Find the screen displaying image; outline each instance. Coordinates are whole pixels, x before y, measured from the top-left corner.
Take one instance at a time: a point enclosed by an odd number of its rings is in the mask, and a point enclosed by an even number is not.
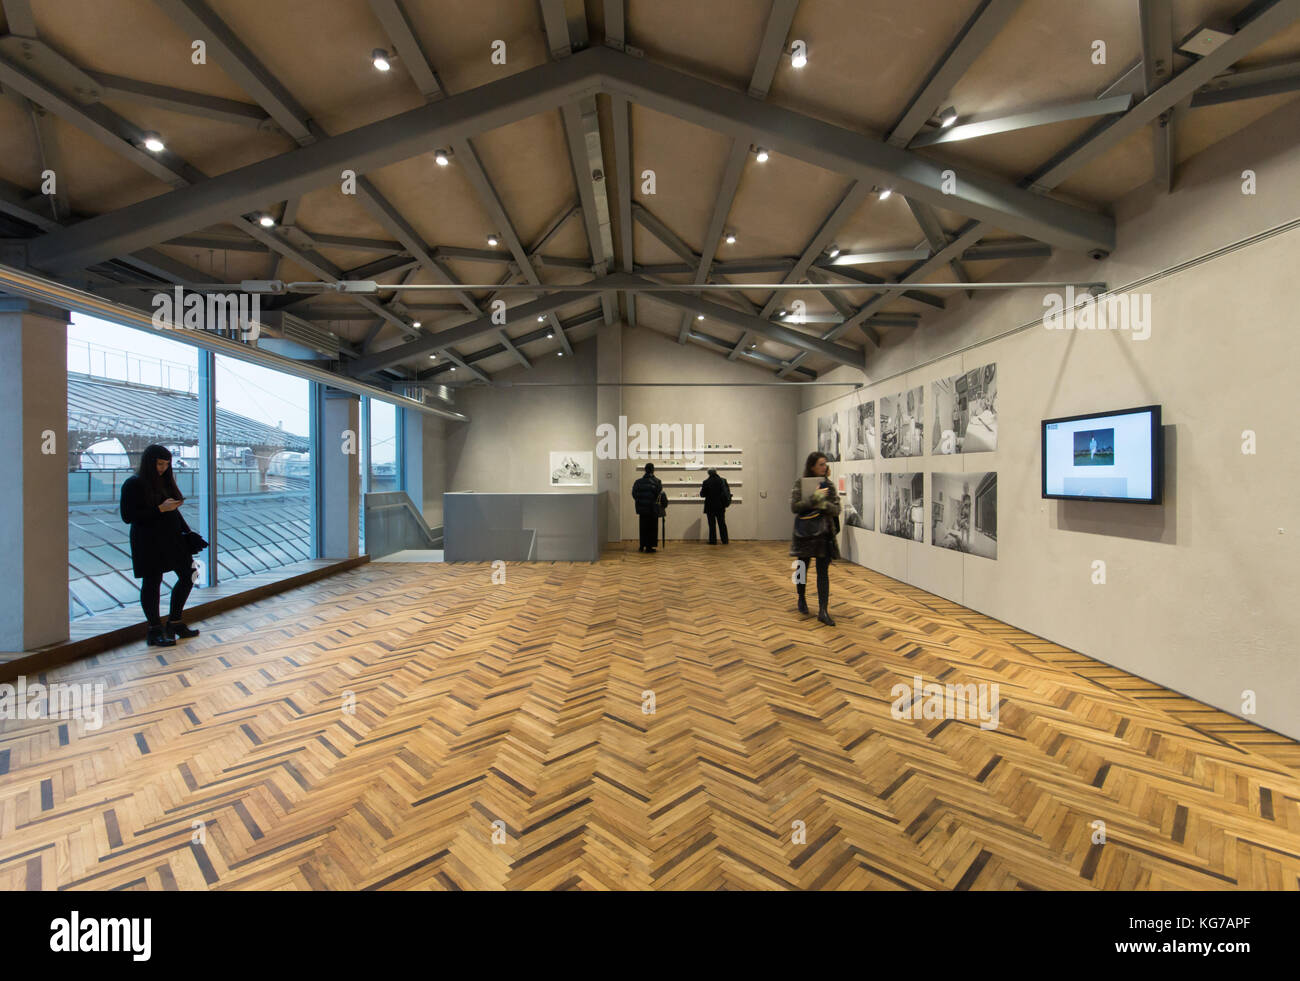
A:
[[[1160,496],[1159,440],[1160,406],[1149,406],[1134,410],[1043,421],[1042,435],[1043,497],[1055,497],[1156,503]]]

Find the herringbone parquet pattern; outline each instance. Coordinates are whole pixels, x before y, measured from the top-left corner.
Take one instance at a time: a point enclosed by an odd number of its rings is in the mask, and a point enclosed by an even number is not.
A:
[[[493,584],[491,565],[370,565],[202,623],[203,635],[172,650],[121,649],[41,678],[106,684],[106,724],[97,733],[56,721],[0,722],[0,889],[294,889],[639,888],[1028,889],[1297,888],[1300,874],[1300,747],[1295,743],[935,597],[842,562],[832,568],[833,629],[796,615],[784,545],[740,542],[724,549],[682,544],[654,557],[614,549],[598,564],[509,565],[506,584]],[[892,719],[890,688],[917,675],[928,681],[1000,684],[1000,726],[986,731],[969,719]],[[1105,822],[1106,844],[1093,844],[1094,821]]]

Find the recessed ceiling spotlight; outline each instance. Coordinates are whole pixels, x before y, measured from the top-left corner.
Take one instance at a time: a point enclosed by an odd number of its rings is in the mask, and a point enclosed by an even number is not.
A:
[[[802,40],[797,40],[792,43],[790,51],[792,68],[799,69],[805,67],[808,61],[807,54],[807,44]]]
[[[563,351],[560,351],[556,353],[558,357],[563,357],[564,353]]]
[[[495,247],[499,244],[499,240],[496,234],[490,234],[487,238],[487,244],[491,247]]]
[[[388,72],[391,68],[391,64],[390,57],[387,51],[381,48],[373,49],[372,56],[372,62],[375,68],[382,72]]]
[[[437,359],[437,355],[429,355],[430,360],[435,360]]]
[[[839,245],[832,244],[827,253],[829,258],[834,259],[840,255],[841,251],[838,246]]]
[[[733,233],[726,233],[725,240],[726,244],[730,245],[734,245],[737,240],[737,236]]]
[[[879,191],[879,200],[883,201],[888,199],[892,194],[892,189],[888,188],[881,188]]]
[[[778,319],[782,319],[787,316],[788,312],[785,308],[782,308],[777,311],[777,315]]]
[[[756,152],[756,161],[759,163],[764,163],[768,161],[769,157],[769,151],[765,148],[761,147],[757,147]]]
[[[454,365],[453,364],[450,368],[450,370],[454,372],[456,370],[456,366]]]
[[[940,112],[939,117],[941,127],[946,128],[951,126],[957,121],[958,115],[955,107],[949,106]]]
[[[434,159],[437,165],[443,167],[448,166],[450,159],[451,151],[444,149],[439,149],[435,151]]]
[[[258,219],[258,223],[265,228],[271,228],[276,224],[275,220],[270,214],[261,214]]]
[[[544,322],[545,322],[545,318],[546,319],[544,315],[541,315],[536,318],[539,323]]]
[[[547,339],[552,339],[554,335],[553,336],[553,332],[549,331],[548,330],[547,336],[546,334]]]
[[[749,345],[749,349],[754,349],[758,346],[757,345],[756,343],[752,343]]]
[[[417,321],[413,321],[412,326],[413,328],[417,329],[421,328],[422,324],[421,321],[415,320]]]
[[[144,148],[154,153],[160,153],[165,149],[165,145],[162,140],[159,134],[155,132],[148,132],[142,135],[141,141]]]
[[[704,314],[701,313],[696,316],[697,321],[703,321],[705,318]]]

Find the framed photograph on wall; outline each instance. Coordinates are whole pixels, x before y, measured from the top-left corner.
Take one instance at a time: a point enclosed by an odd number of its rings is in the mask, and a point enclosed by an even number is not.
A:
[[[938,546],[997,560],[997,472],[992,472],[931,473],[931,493],[933,502],[931,544]]]
[[[990,364],[932,382],[932,453],[940,455],[991,451],[996,450],[998,429],[997,377],[996,364]]]
[[[549,457],[550,465],[550,486],[592,486],[594,482],[594,466],[593,451],[550,451]]]
[[[876,437],[875,402],[871,400],[860,404],[850,405],[847,411],[848,417],[848,431],[847,460],[870,460],[875,458]]]
[[[886,534],[922,543],[925,520],[923,486],[923,474],[919,472],[905,473],[881,473],[881,519],[880,530]]]
[[[817,450],[826,457],[827,461],[832,463],[839,462],[842,458],[841,444],[842,440],[841,424],[838,412],[832,412],[827,415],[819,417],[817,421]]]
[[[914,457],[923,455],[923,437],[924,423],[923,386],[918,386],[898,394],[880,398],[880,449],[882,458]]]

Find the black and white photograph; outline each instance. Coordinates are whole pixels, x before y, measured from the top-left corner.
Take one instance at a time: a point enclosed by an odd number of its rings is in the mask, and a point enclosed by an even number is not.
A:
[[[550,451],[550,486],[593,486],[593,451]]]
[[[933,545],[996,560],[997,556],[997,472],[992,472],[931,473],[932,528],[931,541]]]
[[[831,412],[830,414],[819,417],[817,421],[817,451],[826,456],[827,462],[838,462],[842,459],[841,446],[842,435],[839,412]]]
[[[845,525],[875,531],[875,473],[853,473],[847,475],[847,506],[845,510]]]
[[[881,474],[881,531],[886,534],[919,542],[923,542],[924,524],[924,509],[923,472]]]
[[[994,451],[997,447],[998,421],[996,364],[987,364],[963,373],[937,380],[932,383],[934,414],[932,428],[932,453],[940,455]]]
[[[874,400],[850,406],[847,411],[848,419],[848,435],[847,460],[870,460],[875,458],[876,439],[875,402]]]
[[[900,394],[880,398],[880,437],[881,457],[886,458],[914,457],[923,455],[923,386],[918,386]]]

